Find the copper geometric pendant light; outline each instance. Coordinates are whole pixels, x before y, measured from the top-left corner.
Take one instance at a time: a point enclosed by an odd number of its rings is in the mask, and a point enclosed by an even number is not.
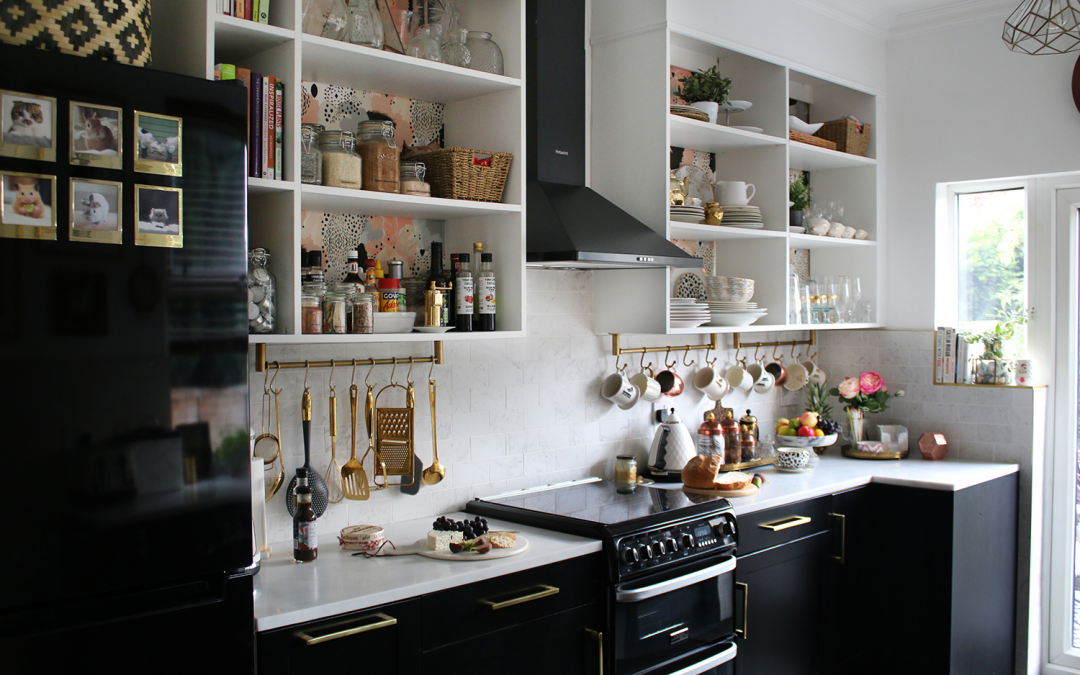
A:
[[[1080,0],[1025,0],[1013,12],[1006,21],[1002,37],[1011,50],[1034,55],[1057,54],[1080,50]]]

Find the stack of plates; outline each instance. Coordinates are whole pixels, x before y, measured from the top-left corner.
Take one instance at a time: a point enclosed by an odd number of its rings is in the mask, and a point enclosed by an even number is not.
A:
[[[692,223],[701,223],[704,219],[704,208],[700,206],[680,205],[674,205],[670,206],[670,219],[677,222]]]
[[[674,328],[694,328],[709,322],[711,318],[710,307],[705,303],[699,302],[692,298],[670,298],[670,326]]]
[[[738,311],[753,310],[758,310],[757,303],[751,302],[732,302],[710,301],[706,303],[711,311],[729,311],[734,310]]]
[[[701,121],[708,122],[709,118],[708,114],[701,110],[690,106],[678,104],[670,104],[670,110],[671,114],[685,117]]]
[[[749,326],[761,318],[767,315],[767,309],[763,308],[731,309],[711,309],[710,314],[711,319],[708,325],[713,326]],[[752,303],[742,303],[745,304],[754,304]]]
[[[763,229],[764,225],[759,207],[748,205],[726,206],[721,205],[721,209],[724,214],[722,225],[752,229]]]

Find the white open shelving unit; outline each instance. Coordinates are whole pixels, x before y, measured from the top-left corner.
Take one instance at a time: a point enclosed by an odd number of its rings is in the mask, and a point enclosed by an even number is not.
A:
[[[879,92],[835,80],[789,63],[748,54],[718,38],[668,21],[666,3],[636,4],[633,13],[617,0],[593,0],[591,128],[592,166],[590,186],[668,238],[716,242],[716,274],[756,279],[754,301],[770,313],[750,327],[671,328],[668,320],[670,296],[683,269],[594,271],[596,330],[615,333],[685,334],[873,328],[881,325],[879,316],[867,324],[803,325],[787,323],[792,249],[810,249],[811,275],[847,275],[860,277],[863,295],[878,312],[885,234],[877,142],[882,131],[877,114]],[[670,147],[674,146],[716,153],[717,179],[753,183],[757,189],[751,203],[760,207],[766,226],[762,231],[670,221],[668,202]],[[702,122],[670,114],[670,65],[696,70],[717,64],[722,75],[733,79],[731,99],[752,101],[751,109],[731,115],[731,125],[762,127],[762,134],[722,125]],[[869,231],[867,240],[847,240],[788,232],[788,169],[809,171],[815,201],[844,200],[844,224]],[[851,115],[873,126],[866,158],[795,142],[788,139],[789,97],[810,102],[811,121],[825,121]]]
[[[286,87],[283,180],[248,179],[248,248],[263,247],[272,255],[270,266],[278,285],[278,326],[276,334],[249,336],[252,343],[316,344],[354,342],[405,342],[516,337],[525,335],[524,110],[524,0],[470,0],[462,5],[462,26],[491,32],[504,53],[504,77],[308,35],[301,33],[301,0],[274,0],[267,25],[218,14],[210,0],[154,0],[154,68],[212,79],[215,63],[231,63],[283,79]],[[300,330],[300,278],[301,211],[419,218],[444,222],[445,252],[471,251],[473,242],[483,241],[486,251],[493,252],[499,281],[497,331],[454,334],[303,335]],[[445,146],[514,153],[502,203],[469,202],[300,184],[300,86],[302,81],[316,81],[445,104]]]

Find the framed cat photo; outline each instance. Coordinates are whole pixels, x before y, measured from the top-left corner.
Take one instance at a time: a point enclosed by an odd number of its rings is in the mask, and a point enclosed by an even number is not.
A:
[[[57,240],[57,225],[55,208],[56,202],[56,180],[55,176],[9,172],[2,172],[0,178],[3,183],[3,197],[0,206],[0,237],[9,238],[48,240]]]
[[[122,128],[123,113],[121,108],[70,101],[70,142],[69,161],[74,165],[120,170],[122,167]]]
[[[55,98],[4,90],[0,90],[0,120],[2,132],[0,136],[0,156],[56,162],[56,109],[57,103]]]
[[[176,248],[183,248],[183,218],[182,189],[142,185],[135,185],[135,199],[136,223],[135,244],[139,246],[150,246]]]
[[[103,181],[80,178],[70,178],[71,207],[70,212],[70,241],[77,241],[116,244],[122,244],[122,184],[118,182]]]
[[[138,172],[172,176],[182,176],[182,118],[135,111],[134,138],[134,146],[137,151],[133,169]]]

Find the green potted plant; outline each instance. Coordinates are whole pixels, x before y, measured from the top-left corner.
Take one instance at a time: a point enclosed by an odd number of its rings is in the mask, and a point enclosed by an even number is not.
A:
[[[1027,323],[1030,311],[1008,312],[1002,310],[1000,320],[992,327],[980,333],[964,333],[963,338],[967,344],[981,343],[984,351],[975,361],[975,384],[1011,384],[1013,363],[1004,353],[1004,343],[1015,336],[1017,329]]]
[[[789,201],[792,202],[789,213],[789,224],[794,227],[798,227],[802,226],[804,213],[804,209],[808,207],[811,198],[812,188],[805,183],[802,173],[800,172],[791,179],[789,187]]]
[[[716,123],[718,118],[719,106],[727,103],[731,85],[731,79],[722,77],[719,72],[719,59],[716,65],[704,70],[699,70],[679,80],[682,86],[680,95],[688,104],[707,113],[711,123]]]

